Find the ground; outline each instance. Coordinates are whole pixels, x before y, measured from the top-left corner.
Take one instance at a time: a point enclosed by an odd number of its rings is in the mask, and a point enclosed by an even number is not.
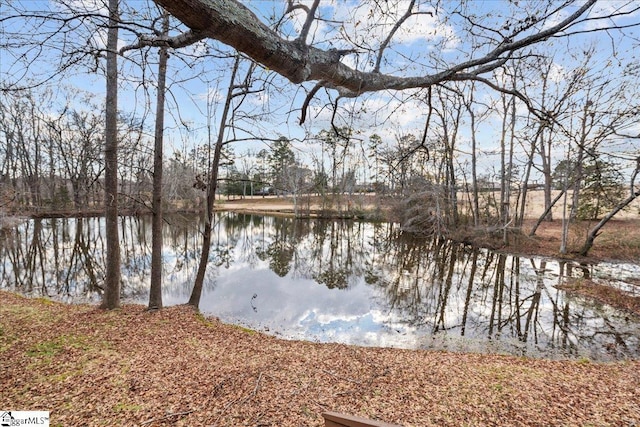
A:
[[[0,408],[12,410],[51,410],[51,426],[323,426],[322,411],[336,411],[408,426],[534,426],[551,425],[574,426],[637,426],[640,422],[640,361],[597,363],[587,361],[552,361],[505,356],[373,348],[283,340],[203,317],[184,305],[149,313],[140,306],[127,306],[115,311],[103,311],[91,305],[65,305],[43,299],[29,299],[0,290]]]

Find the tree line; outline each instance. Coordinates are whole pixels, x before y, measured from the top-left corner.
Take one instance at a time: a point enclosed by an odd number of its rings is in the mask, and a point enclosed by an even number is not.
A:
[[[542,2],[533,9],[509,1],[498,14],[480,14],[462,4],[419,2],[362,2],[334,20],[318,0],[309,5],[290,2],[276,13],[260,15],[238,2],[157,0],[142,7],[114,0],[81,4],[57,0],[30,7],[10,3],[0,17],[4,31],[1,45],[15,61],[3,71],[1,106],[3,149],[0,155],[2,203],[39,209],[61,206],[103,209],[107,220],[107,264],[104,307],[119,306],[119,264],[117,215],[125,208],[149,206],[155,218],[151,308],[161,307],[160,285],[162,208],[171,197],[198,200],[207,217],[203,231],[202,257],[190,303],[198,307],[208,252],[216,193],[247,193],[254,184],[294,196],[314,191],[325,198],[366,189],[395,196],[398,216],[405,230],[440,234],[464,224],[500,231],[506,241],[512,229],[522,229],[528,193],[535,178],[544,193],[546,212],[538,221],[553,220],[552,206],[562,203],[565,222],[561,252],[567,252],[568,223],[581,217],[601,220],[590,232],[580,252],[586,255],[601,227],[640,194],[636,180],[640,167],[636,133],[638,69],[633,60],[638,6],[630,2],[613,11],[597,1]],[[216,97],[207,94],[205,141],[197,170],[180,151],[167,160],[164,155],[165,105],[182,133],[194,130],[183,117],[173,91],[195,79],[217,89]],[[284,84],[301,85],[304,99],[296,106],[300,125],[329,110],[328,126],[321,132],[308,127],[296,143],[263,124],[277,115],[274,100]],[[104,76],[105,102],[82,109],[76,93],[70,101],[54,107],[47,83],[76,72]],[[392,137],[382,116],[376,130],[356,125],[358,117],[383,115],[385,110],[350,101],[388,93],[406,115],[417,115],[423,122],[422,130],[398,128]],[[395,40],[410,36],[410,22],[432,18],[446,38],[435,30],[430,49],[407,52]],[[234,147],[259,139],[269,148],[254,155],[255,161],[232,162]],[[575,41],[606,32],[616,39],[609,49]],[[134,113],[126,115],[118,105],[119,94],[135,93]],[[40,75],[39,60],[57,64]],[[482,140],[487,128],[493,129],[493,141]],[[153,132],[149,130],[147,116],[154,117]],[[490,156],[497,159],[490,167],[483,160]],[[464,53],[452,56],[454,46]],[[327,25],[325,40],[320,25]],[[174,76],[167,82],[168,68]]]

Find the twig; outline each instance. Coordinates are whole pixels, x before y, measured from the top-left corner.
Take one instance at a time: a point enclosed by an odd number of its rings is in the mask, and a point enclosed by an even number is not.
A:
[[[372,386],[374,380],[378,378],[386,375],[390,372],[388,368],[381,373],[375,373],[365,380],[361,381],[343,377],[338,376],[329,371],[323,369],[322,372],[332,376],[337,379],[350,382],[362,386],[357,389],[349,391],[341,392],[334,394],[334,396],[341,396],[358,393],[363,393],[364,389],[368,388]]]
[[[192,409],[187,411],[175,413],[170,413],[163,417],[158,419],[152,418],[148,420],[141,423],[141,427],[142,426],[153,423],[153,422],[157,422],[165,420],[175,416],[183,416],[188,415],[196,411]]]
[[[263,376],[263,372],[260,372],[260,373],[257,380],[256,379],[256,384],[253,391],[246,397],[241,401],[241,403],[245,403],[246,402],[250,399],[254,397],[257,393],[260,387],[260,383]]]
[[[260,373],[256,381],[256,384],[252,392],[245,397],[237,400],[228,402],[224,407],[221,413],[211,427],[215,427],[218,423],[218,422],[230,406],[236,403],[240,403],[244,404],[245,403],[256,395],[259,390],[261,380],[263,376],[263,372]]]
[[[340,380],[346,381],[360,385],[362,384],[362,381],[352,379],[344,377],[341,377],[327,370],[324,369],[321,371]]]

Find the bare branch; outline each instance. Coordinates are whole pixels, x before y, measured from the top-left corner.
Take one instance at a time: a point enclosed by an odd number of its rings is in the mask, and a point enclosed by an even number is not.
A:
[[[326,82],[322,81],[319,81],[312,89],[307,95],[303,103],[301,111],[301,115],[299,123],[301,125],[305,122],[306,118],[306,113],[308,106],[310,102],[318,91],[320,89],[324,86]]]
[[[311,8],[305,8],[307,13],[307,17],[301,31],[299,37],[298,35],[297,41],[302,44],[306,44],[306,42],[310,28],[315,18],[315,13],[319,4],[319,0],[314,0],[313,4],[312,4]]]
[[[126,51],[138,49],[145,47],[168,47],[176,49],[188,46],[206,38],[204,35],[189,30],[174,37],[140,35],[137,43],[131,45],[125,46],[120,49],[119,54],[125,53]]]
[[[379,73],[380,69],[381,62],[385,51],[388,45],[395,34],[404,22],[410,17],[416,15],[423,14],[427,14],[433,16],[433,12],[412,12],[413,8],[415,4],[415,0],[412,0],[409,5],[404,15],[395,23],[393,27],[390,31],[387,37],[380,46],[378,54],[374,68],[373,72]]]
[[[214,39],[231,46],[249,56],[255,61],[287,78],[294,83],[316,80],[323,80],[327,82],[327,87],[334,87],[339,91],[341,96],[356,96],[365,92],[393,89],[398,90],[425,87],[441,82],[479,75],[500,67],[511,53],[547,39],[567,28],[595,4],[597,0],[588,0],[574,12],[558,23],[544,30],[517,40],[503,42],[486,55],[454,65],[443,71],[434,74],[409,77],[386,75],[374,72],[358,71],[342,63],[335,50],[325,50],[284,39],[257,18],[255,14],[236,0],[215,1],[195,0],[155,0],[195,32]]]
[[[547,121],[550,119],[554,119],[554,117],[549,115],[548,112],[540,111],[534,107],[528,97],[523,94],[519,91],[515,89],[508,89],[500,86],[496,84],[485,78],[477,76],[470,75],[463,80],[472,80],[480,82],[488,86],[492,89],[502,93],[508,94],[518,98],[525,104],[528,110],[542,121]]]
[[[374,72],[379,72],[381,63],[385,50],[393,36],[404,22],[413,14],[412,10],[415,4],[415,0],[411,0],[407,9],[404,15],[398,20],[390,31],[387,37],[383,42],[380,47],[374,68]]]

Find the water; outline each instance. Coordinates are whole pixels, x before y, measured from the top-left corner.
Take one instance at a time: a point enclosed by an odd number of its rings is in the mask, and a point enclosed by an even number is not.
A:
[[[536,357],[610,360],[640,357],[640,320],[614,308],[555,289],[569,278],[585,277],[640,295],[640,266],[632,264],[612,264],[582,265],[572,262],[497,253],[439,239],[414,239],[400,232],[395,224],[346,221],[301,220],[220,212],[216,217],[208,269],[200,309],[205,313],[233,323],[292,339],[365,345],[501,353]],[[57,219],[30,220],[0,233],[0,287],[34,296],[46,296],[68,302],[99,302],[104,275],[104,218]],[[164,279],[163,299],[166,306],[188,301],[199,260],[201,220],[196,216],[169,216],[164,231]],[[151,252],[151,217],[122,217],[121,226],[123,300],[143,304],[147,303]]]

